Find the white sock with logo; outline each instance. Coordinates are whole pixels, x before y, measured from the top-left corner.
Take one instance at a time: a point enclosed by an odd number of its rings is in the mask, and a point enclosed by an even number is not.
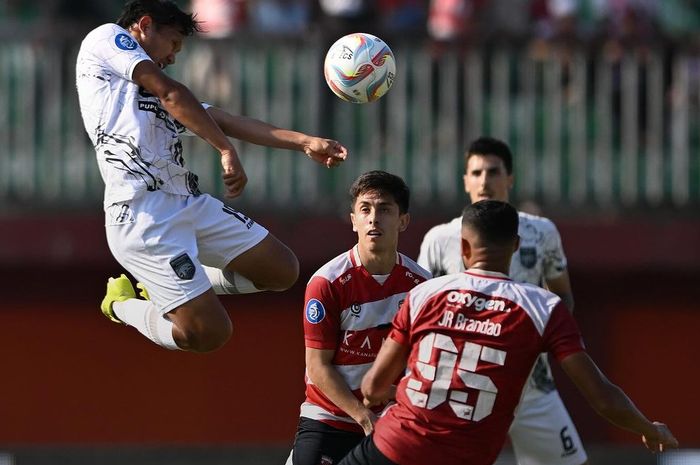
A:
[[[135,328],[146,337],[155,343],[169,350],[177,350],[179,349],[172,335],[173,323],[164,315],[159,314],[152,302],[133,298],[118,302],[113,302],[112,307],[116,316],[127,325]]]
[[[254,283],[242,275],[238,273],[207,266],[203,267],[212,285],[212,287],[217,295],[243,294],[261,292],[262,290],[255,287]]]

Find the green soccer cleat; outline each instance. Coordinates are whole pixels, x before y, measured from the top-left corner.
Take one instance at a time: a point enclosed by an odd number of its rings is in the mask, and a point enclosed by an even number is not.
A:
[[[145,285],[138,281],[136,286],[139,290],[139,296],[145,300],[150,300],[150,297],[146,288]]]
[[[124,301],[129,299],[136,298],[135,290],[126,275],[122,274],[117,278],[109,278],[107,285],[107,289],[106,294],[100,306],[103,314],[112,321],[118,323],[124,324],[115,314],[112,306],[115,301]]]

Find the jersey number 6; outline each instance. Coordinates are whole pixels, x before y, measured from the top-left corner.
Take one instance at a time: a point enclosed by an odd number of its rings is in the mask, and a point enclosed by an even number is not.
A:
[[[480,421],[491,413],[498,392],[497,388],[490,378],[476,373],[478,363],[482,361],[499,365],[505,365],[506,352],[466,341],[460,355],[451,337],[442,334],[430,333],[420,341],[418,359],[416,366],[422,378],[428,382],[430,386],[427,393],[423,392],[424,381],[412,377],[408,380],[406,392],[412,404],[418,407],[433,409],[449,399],[449,405],[456,416],[464,420]],[[465,391],[453,389],[452,382],[455,366],[459,377],[466,387],[479,391],[475,405],[467,405],[468,395]],[[434,349],[439,352],[437,365],[431,364]]]

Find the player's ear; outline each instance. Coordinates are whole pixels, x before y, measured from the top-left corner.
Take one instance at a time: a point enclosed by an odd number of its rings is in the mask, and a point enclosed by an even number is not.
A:
[[[407,212],[408,213],[400,214],[399,219],[400,223],[399,224],[399,231],[402,232],[406,230],[410,221],[410,214]]]
[[[142,33],[146,33],[150,31],[153,26],[153,22],[152,17],[148,15],[145,15],[140,18],[139,19],[136,24],[138,28]]]
[[[470,243],[465,239],[463,237],[461,238],[462,256],[465,261],[465,267],[467,262],[471,257],[472,253],[472,252]]]
[[[350,218],[352,226],[352,228],[353,232],[357,232],[357,228],[355,224],[355,217],[354,213],[351,212],[350,214]]]

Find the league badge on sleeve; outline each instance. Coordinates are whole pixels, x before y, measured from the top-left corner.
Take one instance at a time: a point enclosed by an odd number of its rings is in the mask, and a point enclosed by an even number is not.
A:
[[[115,44],[119,49],[128,51],[136,49],[138,44],[129,34],[119,33],[115,38]]]
[[[305,311],[305,315],[308,322],[312,324],[317,324],[322,321],[325,317],[325,309],[322,303],[318,300],[312,298],[307,302]]]

